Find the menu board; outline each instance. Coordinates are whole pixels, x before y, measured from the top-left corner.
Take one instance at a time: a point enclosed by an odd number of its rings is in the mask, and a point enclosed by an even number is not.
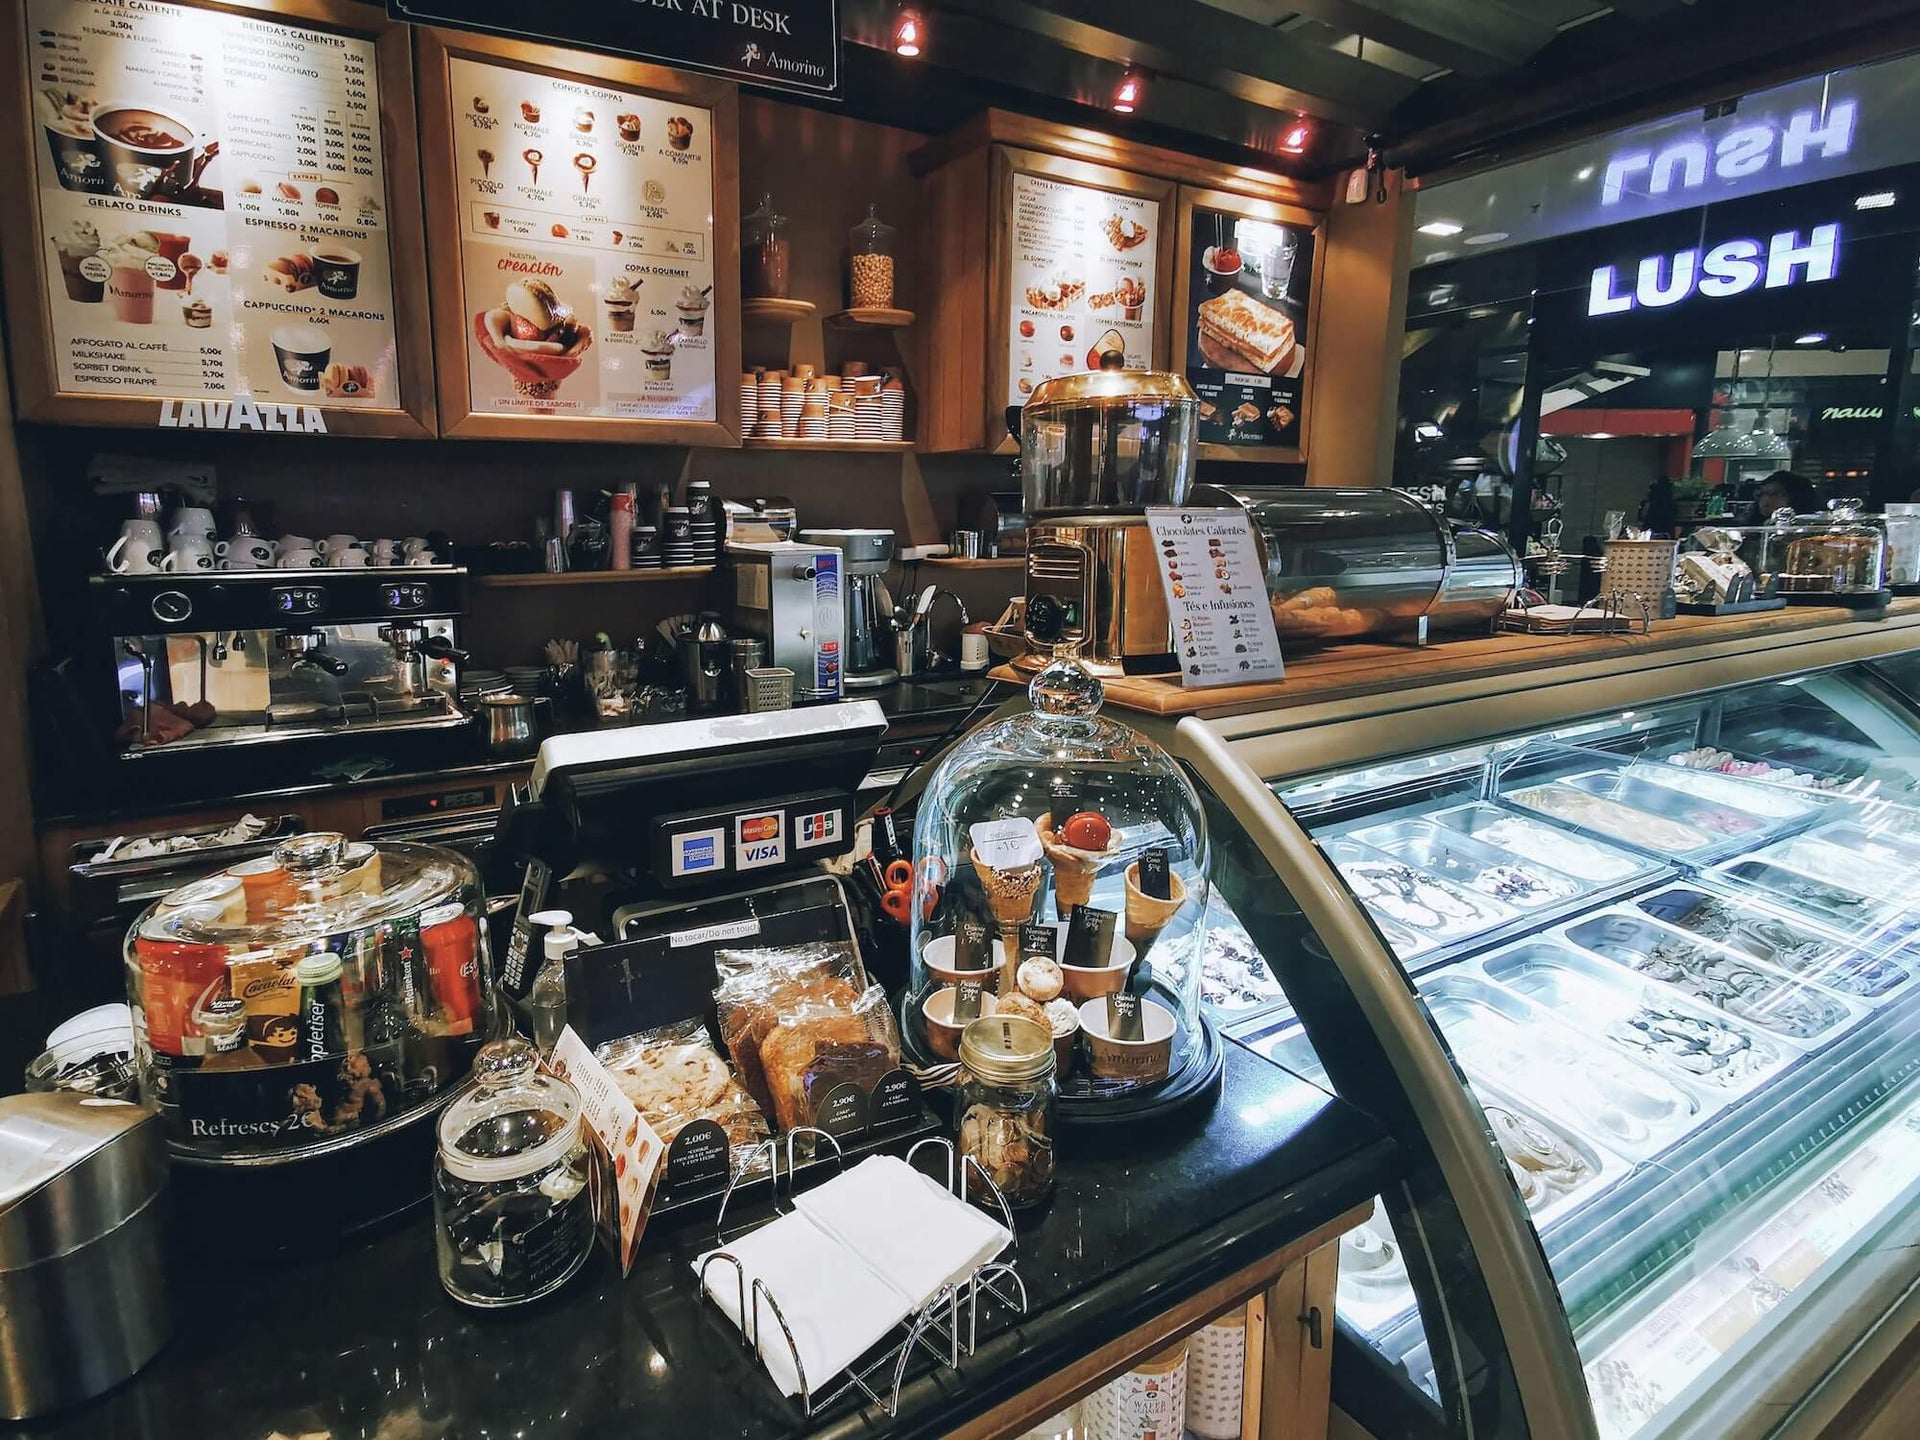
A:
[[[712,112],[700,107],[455,55],[448,59],[471,411],[478,414],[716,421],[718,417],[714,339],[708,318],[713,294],[714,133]]]
[[[1155,349],[1156,266],[1163,207],[1158,200],[1018,171],[1012,175],[1012,212],[1010,222],[1011,317],[1008,335],[1008,405],[1022,406],[1044,379],[1101,368],[1102,355],[1119,351],[1130,369],[1151,368]]]
[[[1180,261],[1187,269],[1186,377],[1201,401],[1199,437],[1204,445],[1300,447],[1314,240],[1312,228],[1247,217],[1223,210],[1194,206],[1189,221],[1187,251]]]
[[[34,117],[33,149],[55,390],[78,395],[155,398],[165,425],[190,410],[257,416],[273,407],[400,409],[375,42],[284,21],[142,0],[27,0],[26,25]]]
[[[1148,507],[1147,519],[1158,553],[1160,582],[1167,601],[1183,686],[1201,687],[1281,680],[1285,671],[1274,619],[1268,605],[1262,565],[1249,514],[1239,508],[1185,510],[1172,507]]]

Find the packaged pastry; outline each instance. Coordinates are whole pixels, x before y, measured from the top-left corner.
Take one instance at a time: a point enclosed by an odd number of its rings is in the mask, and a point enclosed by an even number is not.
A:
[[[601,1044],[593,1054],[666,1145],[695,1120],[711,1120],[726,1131],[736,1167],[746,1151],[766,1138],[769,1132],[763,1112],[714,1047],[702,1020],[695,1018]]]
[[[834,1004],[851,1008],[866,988],[865,975],[854,947],[848,942],[817,942],[804,945],[716,951],[715,966],[719,982],[714,993],[720,1036],[734,1067],[749,1092],[769,1116],[774,1109],[770,1090],[762,1069],[760,1047],[782,1014],[810,1004]]]
[[[901,1064],[898,1031],[883,987],[870,987],[852,1003],[812,1002],[782,1014],[760,1045],[761,1066],[771,1095],[773,1119],[782,1130],[815,1124],[825,1097],[840,1084],[851,1082],[870,1092],[887,1073]]]

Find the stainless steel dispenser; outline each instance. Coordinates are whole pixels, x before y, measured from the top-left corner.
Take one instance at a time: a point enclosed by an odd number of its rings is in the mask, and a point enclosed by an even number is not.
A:
[[[805,529],[798,533],[801,544],[837,548],[843,559],[844,686],[850,690],[874,688],[899,680],[901,672],[891,664],[894,602],[884,580],[895,555],[895,533],[885,529]]]

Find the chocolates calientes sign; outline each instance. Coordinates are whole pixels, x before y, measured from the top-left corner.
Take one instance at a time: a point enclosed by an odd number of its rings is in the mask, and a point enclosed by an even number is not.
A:
[[[1590,280],[1587,315],[1602,316],[1625,313],[1641,307],[1660,308],[1676,305],[1696,294],[1714,299],[1739,295],[1758,287],[1768,289],[1832,280],[1838,271],[1842,228],[1837,222],[1815,226],[1804,239],[1798,230],[1779,231],[1768,239],[1736,238],[1715,245],[1644,257],[1626,274],[1629,267],[1607,264],[1595,267]]]
[[[837,0],[573,0],[544,0],[530,5],[518,0],[387,0],[388,13],[397,20],[512,36],[611,53],[724,76],[747,84],[828,96],[838,96],[840,36]]]

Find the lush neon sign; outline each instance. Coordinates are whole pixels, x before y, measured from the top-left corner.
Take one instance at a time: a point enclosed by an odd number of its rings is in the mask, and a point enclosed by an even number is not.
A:
[[[1632,151],[1613,156],[1605,167],[1600,196],[1601,207],[1617,205],[1630,196],[1658,197],[1703,188],[1711,178],[1727,181],[1748,179],[1771,168],[1794,169],[1812,158],[1839,158],[1851,150],[1858,104],[1851,98],[1832,102],[1824,111],[1813,107],[1792,112],[1782,128],[1766,122],[1738,125],[1711,142],[1701,134],[1655,149]]]
[[[1589,316],[1621,314],[1639,307],[1662,308],[1675,305],[1697,293],[1712,299],[1742,294],[1756,287],[1777,289],[1796,284],[1829,281],[1837,274],[1842,227],[1837,222],[1816,226],[1804,241],[1798,231],[1779,232],[1767,240],[1733,239],[1707,249],[1697,247],[1668,255],[1647,256],[1639,261],[1630,280],[1623,280],[1618,266],[1602,265],[1592,271],[1587,312]]]

